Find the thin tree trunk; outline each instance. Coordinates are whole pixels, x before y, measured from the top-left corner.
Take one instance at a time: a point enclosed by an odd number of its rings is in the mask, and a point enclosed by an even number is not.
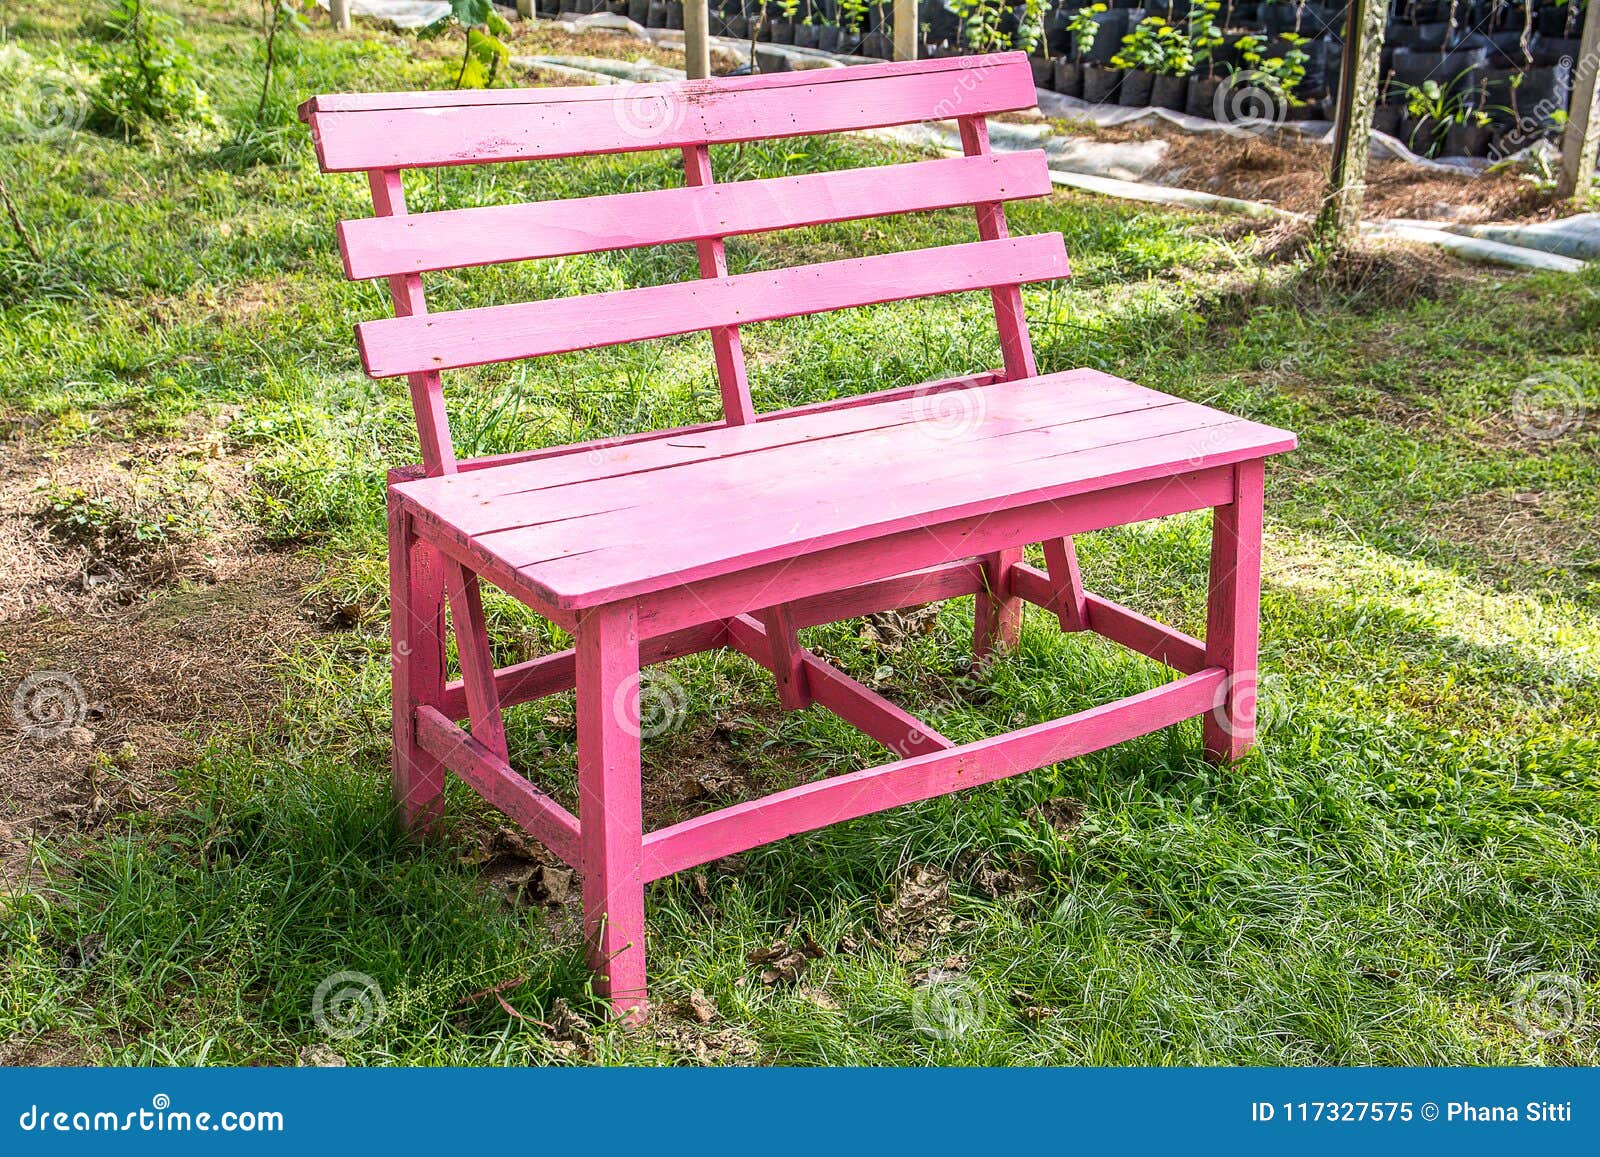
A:
[[[1587,200],[1590,194],[1600,146],[1600,116],[1596,115],[1597,77],[1597,55],[1600,51],[1600,16],[1596,15],[1597,0],[1591,0],[1586,9],[1579,52],[1572,79],[1572,92],[1569,118],[1564,132],[1562,150],[1562,170],[1557,183],[1557,194],[1564,199]]]
[[[1347,7],[1346,38],[1340,82],[1333,159],[1328,190],[1315,230],[1324,239],[1336,243],[1359,224],[1370,150],[1371,124],[1378,96],[1380,61],[1386,18],[1386,4],[1379,0],[1350,0]]]

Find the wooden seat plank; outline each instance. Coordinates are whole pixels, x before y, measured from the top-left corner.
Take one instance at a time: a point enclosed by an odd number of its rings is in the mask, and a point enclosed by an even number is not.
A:
[[[914,421],[880,425],[814,442],[774,439],[765,447],[724,455],[722,443],[759,426],[696,435],[692,460],[630,473],[603,472],[562,485],[537,486],[538,463],[402,484],[398,491],[424,524],[526,575],[566,608],[639,593],[980,511],[1191,471],[1285,449],[1294,441],[1287,433],[1102,375],[1087,380],[1101,392],[1089,402],[1052,387],[1053,376],[975,388],[992,397],[970,430],[934,439]],[[913,403],[897,400],[881,407],[900,411]]]
[[[1016,383],[994,383],[980,388],[982,394],[893,398],[872,405],[711,430],[574,457],[532,461],[449,476],[427,488],[430,513],[465,533],[477,535],[519,524],[507,519],[521,507],[556,501],[560,518],[617,506],[639,492],[626,478],[672,468],[676,479],[695,479],[681,468],[720,462],[716,475],[704,478],[707,486],[732,481],[753,486],[778,486],[786,479],[767,475],[770,467],[805,463],[836,475],[841,470],[870,473],[883,457],[916,445],[905,433],[954,452],[990,437],[1171,403],[1177,400],[1094,370],[1077,370]],[[982,432],[948,428],[947,421],[965,423],[968,412],[986,415]],[[742,475],[733,459],[761,454]],[[806,467],[788,475],[789,484],[807,485]]]
[[[870,495],[873,506],[839,518],[848,501],[801,510],[755,506],[747,523],[679,537],[670,554],[641,557],[636,545],[567,545],[568,554],[545,556],[543,543],[523,541],[524,530],[476,539],[473,545],[523,573],[531,582],[553,594],[557,607],[577,607],[642,595],[755,566],[802,557],[808,553],[974,515],[999,513],[1013,504],[1053,500],[1184,472],[1201,461],[1217,465],[1292,448],[1292,443],[1262,439],[1247,423],[1216,419],[1213,426],[1189,429],[1138,443],[1148,454],[1130,461],[1114,448],[1091,447],[1050,458],[1023,459],[1012,466],[997,464],[988,476],[977,473],[942,481],[966,484],[952,491],[959,497],[935,505],[926,488],[910,485]],[[644,520],[632,524],[634,544],[642,539]],[[1208,450],[1220,437],[1226,439],[1222,454]],[[668,558],[677,569],[669,572],[664,564]],[[1052,472],[1057,464],[1075,468]],[[1123,521],[1139,521],[1137,511]]]

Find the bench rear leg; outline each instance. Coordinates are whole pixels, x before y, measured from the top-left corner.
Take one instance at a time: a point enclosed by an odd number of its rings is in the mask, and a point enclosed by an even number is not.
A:
[[[760,613],[758,617],[766,631],[770,648],[778,698],[785,711],[802,710],[810,706],[813,702],[792,612],[786,605],[778,605]]]
[[[417,707],[441,703],[445,684],[444,561],[440,553],[416,537],[413,522],[391,490],[388,511],[391,616],[391,659],[393,724],[392,785],[398,823],[408,834],[425,834],[441,817],[445,768],[417,744],[415,718]]]
[[[975,662],[987,659],[996,649],[1015,650],[1019,639],[1023,601],[1010,593],[1010,568],[1023,558],[1023,549],[1018,547],[985,556],[982,560],[985,589],[975,595],[973,653]]]
[[[1258,459],[1235,466],[1235,501],[1214,511],[1206,639],[1206,665],[1222,667],[1229,673],[1213,708],[1204,718],[1204,749],[1208,759],[1219,764],[1239,759],[1254,745],[1258,681],[1259,614],[1264,506],[1264,460]]]
[[[609,999],[614,1014],[638,1024],[647,1012],[645,959],[639,698],[640,661],[636,609],[630,604],[597,608],[583,613],[577,626],[577,714],[584,915],[590,965],[596,974],[595,991]]]

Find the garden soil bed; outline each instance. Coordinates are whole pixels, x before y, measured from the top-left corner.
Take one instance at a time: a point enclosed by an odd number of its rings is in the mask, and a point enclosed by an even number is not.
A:
[[[1066,133],[1105,142],[1164,140],[1169,147],[1147,182],[1268,203],[1295,213],[1316,213],[1323,197],[1331,155],[1327,146],[1281,138],[1276,140],[1220,133],[1192,134],[1148,125],[1097,127],[1073,123]],[[1432,220],[1465,224],[1552,219],[1573,211],[1520,175],[1512,173],[1454,175],[1396,160],[1375,158],[1369,167],[1365,214],[1369,218]]]

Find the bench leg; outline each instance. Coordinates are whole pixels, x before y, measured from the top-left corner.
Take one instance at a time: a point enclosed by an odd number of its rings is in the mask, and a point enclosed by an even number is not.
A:
[[[597,608],[584,613],[577,624],[577,703],[580,813],[585,928],[590,965],[596,974],[596,991],[610,1000],[614,1014],[638,1024],[646,1014],[639,698],[640,661],[636,609],[630,604]]]
[[[392,784],[398,824],[410,834],[425,834],[441,816],[445,768],[417,744],[415,720],[417,707],[442,703],[445,680],[444,561],[439,553],[416,537],[413,523],[391,490],[388,514],[391,617],[391,655],[393,723]]]
[[[803,710],[813,703],[793,615],[787,606],[779,605],[760,613],[759,620],[766,631],[770,648],[778,698],[785,711]]]
[[[1079,565],[1071,537],[1045,540],[1043,547],[1049,579],[1053,589],[1051,600],[1045,609],[1055,614],[1063,632],[1077,632],[1088,628],[1088,612]]]
[[[985,589],[975,595],[973,653],[975,661],[981,662],[998,649],[1014,650],[1018,643],[1022,612],[1022,600],[1010,593],[1010,568],[1023,558],[1023,549],[1018,547],[986,556],[982,559]]]
[[[1264,494],[1264,461],[1258,459],[1235,466],[1235,498],[1231,504],[1214,509],[1206,640],[1206,665],[1222,667],[1229,673],[1212,710],[1204,718],[1204,748],[1208,759],[1218,764],[1240,759],[1254,744],[1258,682],[1259,615]]]

